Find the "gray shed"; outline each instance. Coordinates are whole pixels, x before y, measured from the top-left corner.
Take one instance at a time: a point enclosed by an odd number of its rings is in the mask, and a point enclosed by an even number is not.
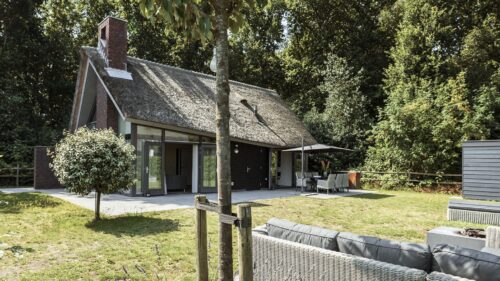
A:
[[[462,153],[463,193],[463,198],[486,200],[500,200],[500,140],[488,140],[484,141],[465,141],[462,146],[463,151]]]

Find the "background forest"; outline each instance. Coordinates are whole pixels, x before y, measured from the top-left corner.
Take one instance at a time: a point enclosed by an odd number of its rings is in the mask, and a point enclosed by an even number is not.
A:
[[[230,75],[232,79],[276,90],[304,122],[319,142],[355,149],[355,153],[336,156],[332,161],[335,169],[358,167],[374,171],[460,172],[461,141],[472,139],[500,139],[500,2],[495,0],[378,0],[270,0],[246,11],[247,23],[237,34],[231,34]],[[136,0],[101,1],[97,0],[0,0],[0,166],[18,163],[32,166],[32,145],[54,145],[68,125],[79,59],[79,48],[83,45],[96,46],[97,24],[108,14],[128,20],[129,38],[129,55],[210,74],[208,63],[211,59],[213,46],[188,41],[167,26],[152,23],[141,17]]]

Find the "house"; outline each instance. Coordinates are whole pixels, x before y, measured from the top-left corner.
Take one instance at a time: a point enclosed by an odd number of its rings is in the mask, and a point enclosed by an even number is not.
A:
[[[99,24],[98,47],[82,47],[80,63],[70,124],[70,132],[80,127],[111,128],[136,147],[137,184],[129,190],[131,195],[161,195],[173,192],[216,192],[215,117],[215,76],[208,75],[140,59],[127,56],[127,21],[109,16]],[[293,186],[295,163],[293,153],[281,152],[288,148],[317,143],[301,122],[274,91],[231,80],[230,111],[231,157],[232,189],[255,189],[268,188],[274,185]]]

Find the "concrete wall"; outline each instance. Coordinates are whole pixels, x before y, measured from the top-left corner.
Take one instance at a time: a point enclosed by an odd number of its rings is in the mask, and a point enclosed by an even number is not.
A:
[[[468,141],[463,143],[462,162],[463,179],[462,183],[463,195],[464,198],[488,200],[500,200],[500,140],[495,140],[493,141]]]
[[[50,168],[49,165],[51,162],[51,158],[47,154],[47,149],[52,147],[40,146],[36,146],[34,149],[34,189],[41,189],[62,188],[62,186],[59,182]]]

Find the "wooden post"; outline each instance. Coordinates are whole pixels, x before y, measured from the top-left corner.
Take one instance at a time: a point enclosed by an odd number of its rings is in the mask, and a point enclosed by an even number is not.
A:
[[[19,187],[19,164],[17,164],[16,169],[16,187]]]
[[[197,260],[196,258],[197,266],[197,281],[208,281],[208,256],[207,233],[207,222],[206,211],[196,208],[196,217],[195,221],[196,229],[197,251]],[[195,195],[195,208],[198,203],[206,203],[208,202],[205,195]]]
[[[240,281],[253,281],[253,268],[252,245],[252,233],[251,226],[252,228],[251,208],[250,204],[238,204],[238,210],[237,214],[238,218],[238,240],[239,262],[239,267]]]

